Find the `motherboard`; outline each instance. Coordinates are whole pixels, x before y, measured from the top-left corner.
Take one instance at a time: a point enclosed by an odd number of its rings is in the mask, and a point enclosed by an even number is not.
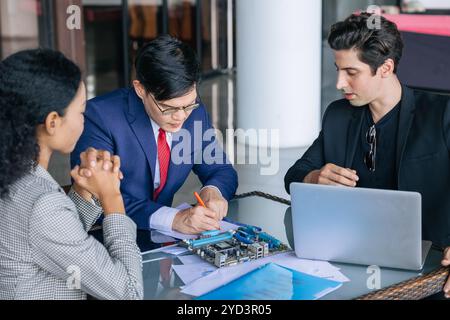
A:
[[[261,228],[253,226],[244,226],[237,229],[224,232],[219,230],[207,231],[201,234],[199,238],[195,239],[183,240],[182,244],[195,254],[219,268],[230,266],[252,260],[254,260],[290,250],[289,247],[282,243],[277,239],[261,230]]]

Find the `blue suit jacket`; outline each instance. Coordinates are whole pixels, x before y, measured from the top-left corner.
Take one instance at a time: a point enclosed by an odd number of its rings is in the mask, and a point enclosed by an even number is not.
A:
[[[191,170],[198,176],[203,185],[212,185],[218,187],[224,197],[228,200],[233,197],[238,185],[236,172],[228,161],[226,156],[218,146],[215,137],[207,137],[211,141],[204,141],[201,137],[205,131],[212,128],[209,117],[203,105],[193,111],[182,127],[187,130],[173,134],[172,155],[166,185],[158,197],[157,202],[153,202],[154,182],[153,175],[157,158],[157,148],[151,123],[141,100],[132,88],[118,90],[103,96],[88,101],[85,116],[85,124],[84,131],[71,155],[71,163],[72,167],[80,163],[80,153],[90,147],[108,151],[121,157],[121,169],[124,175],[121,185],[121,189],[127,213],[136,223],[139,229],[149,230],[149,218],[152,214],[163,206],[171,206],[174,195],[184,183]],[[180,159],[180,155],[184,160],[180,163],[174,163],[173,159]],[[186,137],[185,132],[192,134],[192,140]],[[198,135],[194,136],[194,127]],[[207,157],[202,157],[203,152]],[[214,158],[216,162],[211,163]]]

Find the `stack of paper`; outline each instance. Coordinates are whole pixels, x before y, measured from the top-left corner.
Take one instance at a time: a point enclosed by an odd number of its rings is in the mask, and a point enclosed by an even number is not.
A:
[[[178,257],[185,266],[181,267],[174,266],[175,271],[186,285],[182,288],[182,292],[194,296],[199,296],[218,288],[268,263],[275,263],[283,267],[310,275],[335,281],[340,283],[350,281],[335,267],[325,261],[306,260],[297,258],[293,252],[288,252],[244,263],[234,266],[218,269],[211,265],[211,268],[205,272],[206,262],[196,255]]]

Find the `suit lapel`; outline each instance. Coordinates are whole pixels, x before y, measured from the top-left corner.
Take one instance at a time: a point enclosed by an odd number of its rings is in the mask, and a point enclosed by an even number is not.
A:
[[[152,181],[154,181],[154,177],[156,158],[156,144],[153,132],[151,123],[148,115],[142,102],[135,92],[131,87],[128,100],[128,109],[127,118],[130,125],[140,144],[145,155],[149,166],[151,170],[152,177]]]
[[[406,142],[412,123],[414,117],[415,105],[415,101],[414,94],[413,90],[406,87],[407,86],[402,86],[402,98],[400,112],[398,128],[397,140],[396,157],[396,165],[398,171],[399,167],[404,151],[405,151]]]
[[[348,168],[352,167],[354,156],[356,151],[357,143],[359,140],[362,124],[364,112],[363,112],[362,108],[354,108],[352,118],[349,127],[347,139],[347,149],[345,161],[345,167]]]

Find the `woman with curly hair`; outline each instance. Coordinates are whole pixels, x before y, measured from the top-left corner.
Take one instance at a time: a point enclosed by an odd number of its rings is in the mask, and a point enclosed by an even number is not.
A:
[[[92,149],[81,154],[81,168],[77,166],[70,173],[75,182],[67,196],[47,170],[52,152],[58,151],[67,155],[72,151],[83,130],[86,95],[79,68],[61,53],[43,49],[21,51],[0,62],[0,299],[86,299],[87,294],[100,299],[141,299],[143,295],[141,254],[136,244],[136,224],[126,216],[120,189],[120,159]],[[103,226],[104,246],[87,233],[102,212],[104,216]],[[92,164],[92,154],[98,155]]]

